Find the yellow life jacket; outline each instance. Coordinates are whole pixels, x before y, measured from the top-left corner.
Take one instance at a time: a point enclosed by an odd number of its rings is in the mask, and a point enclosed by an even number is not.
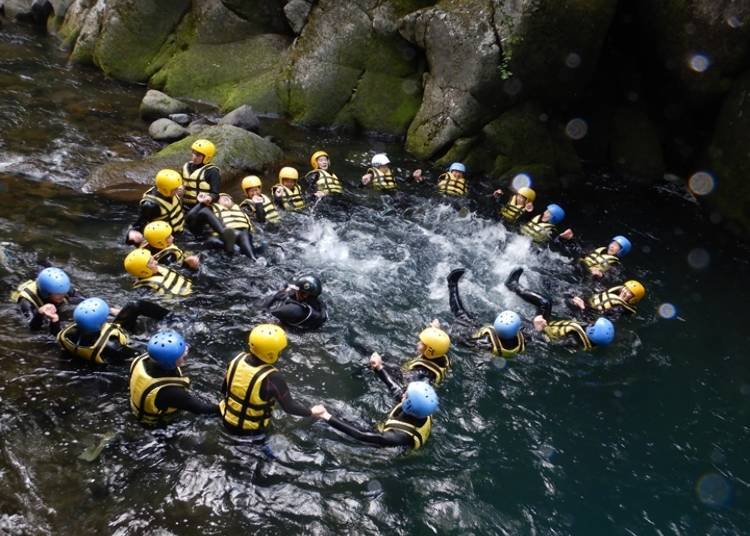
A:
[[[513,196],[507,203],[502,206],[500,210],[500,214],[503,220],[509,223],[515,223],[525,211],[525,205],[518,205],[514,203],[515,196]]]
[[[555,225],[551,223],[541,221],[543,214],[539,214],[521,226],[520,231],[523,234],[531,238],[535,243],[543,243],[549,241],[552,237],[555,231]]]
[[[167,200],[159,194],[157,188],[153,187],[143,194],[140,205],[147,201],[154,203],[159,207],[160,215],[155,221],[165,221],[171,225],[173,232],[180,232],[184,230],[184,214],[182,200],[176,196],[172,196],[171,200]]]
[[[425,423],[418,427],[413,424],[407,422],[396,418],[395,415],[402,409],[402,403],[400,403],[392,409],[382,429],[383,432],[392,431],[397,431],[405,433],[411,437],[412,441],[412,449],[419,449],[427,440],[431,432],[432,420],[431,416],[427,417]]]
[[[287,188],[286,186],[280,185],[282,189],[282,194],[279,198],[283,209],[289,211],[299,211],[305,207],[305,202],[302,196],[302,192],[299,184],[295,184],[294,189]]]
[[[276,223],[280,221],[280,216],[275,206],[270,198],[264,194],[260,194],[263,198],[263,206],[266,222],[272,223]],[[251,199],[245,199],[240,205],[240,207],[244,208],[252,213],[253,217],[257,218],[255,214],[256,209],[254,204]]]
[[[137,288],[144,287],[152,289],[161,295],[167,293],[179,296],[186,296],[190,294],[192,290],[192,282],[177,272],[167,267],[159,265],[158,269],[158,273],[145,278],[139,279],[133,284],[133,288]]]
[[[318,172],[318,177],[315,183],[316,189],[318,191],[328,193],[338,194],[343,192],[343,187],[340,180],[336,175],[325,170],[319,169],[309,171],[306,175],[306,177],[314,173]]]
[[[600,247],[580,259],[579,262],[581,263],[591,272],[592,269],[597,268],[603,272],[607,271],[612,266],[620,263],[619,257],[606,253],[607,249],[606,247]]]
[[[155,378],[149,375],[143,362],[150,357],[146,353],[133,360],[131,364],[129,384],[131,409],[136,418],[142,423],[153,425],[164,421],[173,416],[177,412],[177,408],[168,407],[164,410],[157,408],[155,401],[160,389],[170,386],[188,389],[190,382],[189,378],[183,376],[179,368],[177,370],[179,376],[171,377],[159,377]]]
[[[368,171],[373,177],[371,183],[376,190],[388,190],[397,188],[397,184],[393,176],[392,172],[389,167],[385,173],[376,168],[369,168]]]
[[[207,164],[198,168],[190,174],[188,162],[183,167],[182,172],[184,189],[183,202],[185,206],[192,207],[197,204],[197,197],[199,193],[211,193],[211,185],[205,179],[205,173],[210,169],[219,169],[214,164]]]
[[[237,230],[246,230],[250,233],[255,232],[249,218],[245,212],[236,203],[230,208],[226,208],[217,203],[212,203],[212,209],[214,213],[226,227]]]
[[[439,175],[438,182],[438,191],[443,194],[455,196],[465,196],[467,192],[467,185],[465,177],[458,177],[449,172]]]
[[[435,361],[437,360],[428,359],[421,356],[414,359],[408,362],[404,365],[404,369],[408,371],[421,368],[431,372],[434,376],[433,384],[437,386],[444,380],[448,370],[451,365],[449,358],[447,356],[440,356],[446,359],[446,365],[442,366]]]
[[[122,347],[128,344],[128,335],[116,324],[106,323],[101,327],[99,336],[93,344],[89,346],[80,346],[72,341],[69,337],[71,331],[77,328],[77,324],[71,324],[58,333],[57,338],[57,342],[70,354],[96,364],[106,364],[101,355],[109,340],[114,338]]]
[[[614,307],[621,307],[630,313],[635,314],[637,309],[619,297],[619,293],[623,288],[623,286],[616,286],[607,290],[593,295],[589,298],[588,303],[590,307],[601,313],[605,312]]]
[[[575,334],[583,345],[583,349],[587,351],[592,349],[592,344],[583,326],[575,320],[559,320],[550,322],[548,324],[544,329],[544,333],[548,336],[550,340],[555,340],[563,338],[571,334]]]
[[[185,256],[183,251],[180,248],[173,244],[172,244],[160,250],[154,251],[155,248],[153,248],[148,245],[140,246],[143,248],[147,249],[151,252],[153,257],[159,264],[164,264],[168,261],[164,260],[170,255],[174,255],[174,261],[179,263],[183,262]]]
[[[506,348],[502,345],[502,341],[495,330],[492,326],[487,325],[479,329],[473,336],[473,338],[486,338],[491,345],[491,352],[495,355],[505,358],[513,358],[519,353],[523,353],[525,350],[525,339],[521,331],[517,332],[516,342],[516,346],[512,348]]]
[[[226,425],[239,430],[263,432],[269,428],[275,400],[264,400],[260,394],[263,380],[278,369],[268,364],[253,367],[245,358],[251,355],[241,351],[230,363],[225,377],[227,388],[226,395],[219,405],[221,415]]]
[[[11,301],[18,303],[21,299],[25,299],[34,304],[37,308],[41,307],[45,304],[44,300],[40,297],[35,280],[28,280],[20,285],[16,290],[11,293]]]

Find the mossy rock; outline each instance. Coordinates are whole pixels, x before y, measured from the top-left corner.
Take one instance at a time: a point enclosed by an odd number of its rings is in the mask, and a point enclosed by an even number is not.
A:
[[[405,132],[417,111],[421,102],[419,87],[419,82],[416,77],[407,78],[385,75],[376,72],[368,71],[360,79],[355,90],[355,95],[349,107],[354,121],[362,128],[366,130],[398,135]]]

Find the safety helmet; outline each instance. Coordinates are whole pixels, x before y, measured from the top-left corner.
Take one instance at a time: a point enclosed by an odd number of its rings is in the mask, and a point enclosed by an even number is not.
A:
[[[194,142],[191,146],[191,150],[204,156],[203,160],[203,164],[208,164],[213,158],[216,152],[216,148],[214,144],[210,141],[205,139],[199,139]]]
[[[154,273],[147,265],[153,255],[146,249],[140,248],[132,251],[128,254],[124,260],[124,266],[127,272],[137,278],[145,278],[150,276]]]
[[[424,418],[430,416],[438,407],[438,398],[436,393],[432,386],[426,382],[420,381],[410,383],[407,387],[406,393],[407,397],[403,402],[402,407],[403,411],[408,414],[418,418]]]
[[[615,329],[613,323],[605,317],[599,317],[594,324],[587,326],[586,333],[591,342],[600,346],[605,346],[612,342],[615,336]]]
[[[143,234],[149,245],[155,248],[163,249],[169,246],[167,239],[171,236],[173,231],[171,225],[164,221],[154,221],[145,226]]]
[[[162,169],[157,174],[155,178],[155,184],[158,191],[165,196],[171,196],[174,190],[182,185],[182,177],[180,173],[171,169]]]
[[[109,307],[103,299],[95,297],[86,299],[76,306],[73,316],[75,322],[80,329],[85,332],[98,332],[106,320],[109,314]]]
[[[633,280],[629,280],[624,283],[624,287],[628,289],[633,295],[630,301],[631,304],[635,304],[639,302],[645,296],[646,292],[645,288],[639,281]]]
[[[553,224],[557,224],[563,220],[565,216],[565,212],[559,205],[555,204],[551,204],[546,207],[547,212],[549,210],[551,216],[549,222]]]
[[[317,162],[318,158],[325,156],[325,157],[330,159],[330,158],[327,152],[320,150],[318,150],[312,154],[311,159],[310,157],[310,162],[312,169],[318,169],[318,165]]]
[[[376,167],[388,165],[391,162],[385,153],[378,153],[373,156],[371,161],[371,165]]]
[[[270,364],[275,363],[288,343],[285,331],[279,326],[272,324],[260,324],[251,331],[248,337],[248,343],[250,352],[263,362]]]
[[[618,235],[612,238],[612,242],[619,243],[620,249],[616,255],[618,257],[623,257],[628,254],[632,247],[630,240],[624,236]]]
[[[299,178],[299,174],[297,170],[292,167],[286,166],[281,168],[278,175],[279,181],[280,183],[283,179],[298,180]]]
[[[62,269],[51,267],[41,271],[37,277],[36,282],[38,291],[40,296],[45,297],[51,294],[67,294],[70,290],[71,284],[68,276]]]
[[[493,325],[494,329],[500,338],[505,339],[510,339],[516,336],[521,326],[521,318],[516,312],[509,310],[504,310],[496,318]]]
[[[522,187],[517,190],[517,193],[523,196],[528,202],[532,202],[534,201],[536,197],[536,193],[532,188],[528,187]]]
[[[451,164],[449,168],[449,172],[452,171],[457,171],[462,173],[466,173],[466,169],[465,165],[459,162],[455,162]]]
[[[250,188],[262,187],[262,183],[260,178],[255,175],[250,175],[243,178],[241,185],[243,192]]]
[[[176,368],[176,362],[184,355],[186,348],[184,337],[175,331],[171,330],[162,330],[156,333],[149,339],[147,349],[148,355],[163,368],[170,370]]]
[[[447,333],[441,329],[433,327],[429,327],[420,332],[419,339],[426,347],[422,355],[428,358],[436,358],[444,356],[448,352],[450,345],[450,339]]]
[[[315,276],[311,275],[305,275],[297,279],[294,284],[302,291],[309,295],[317,297],[321,294],[322,290],[322,284],[320,280]]]

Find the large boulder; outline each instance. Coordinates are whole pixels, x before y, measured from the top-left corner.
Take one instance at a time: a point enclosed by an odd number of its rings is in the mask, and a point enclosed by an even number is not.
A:
[[[169,168],[180,170],[185,162],[189,159],[190,147],[199,137],[191,136],[166,147],[157,153],[137,162],[129,161],[109,163],[98,167],[94,170],[83,188],[87,192],[103,192],[122,198],[137,198],[146,186],[151,185],[155,175],[160,169]],[[218,125],[207,128],[200,133],[200,137],[210,140],[218,147],[214,162],[221,170],[223,185],[231,182],[251,171],[260,173],[273,171],[283,157],[283,152],[277,145],[251,132],[229,125]]]
[[[56,10],[57,17],[63,17],[60,26],[54,29],[66,48],[73,48],[83,27],[89,11],[97,0],[74,0],[63,13]]]
[[[290,0],[284,7],[284,13],[292,29],[296,34],[300,34],[303,27],[312,8],[312,2],[308,0]]]
[[[282,7],[280,2],[265,2],[265,13],[257,10],[246,13],[234,7],[239,6],[230,2],[223,2],[219,0],[202,0],[198,2],[193,2],[192,12],[195,43],[213,44],[229,43],[246,39],[251,36],[267,33],[284,33],[287,29],[283,22]]]
[[[181,139],[187,136],[189,133],[187,129],[172,120],[165,118],[161,118],[153,122],[149,127],[149,134],[154,140],[161,141],[173,141]]]
[[[649,183],[663,178],[665,167],[661,142],[657,130],[645,112],[638,108],[632,106],[619,108],[614,111],[611,124],[611,139],[610,158],[614,170],[636,182]]]
[[[141,103],[139,110],[141,118],[148,120],[152,120],[167,117],[172,114],[186,113],[190,111],[189,105],[160,91],[151,89],[147,91]]]
[[[11,20],[30,22],[40,25],[46,24],[47,18],[52,13],[52,7],[49,0],[4,0],[2,3],[3,13],[5,17]]]
[[[224,116],[219,120],[219,124],[224,124],[236,126],[243,129],[255,132],[259,132],[260,123],[258,117],[250,106],[246,105],[242,105]]]
[[[258,33],[285,33],[289,30],[283,10],[285,0],[222,0],[222,3],[230,10],[240,18],[253,22],[258,27]]]

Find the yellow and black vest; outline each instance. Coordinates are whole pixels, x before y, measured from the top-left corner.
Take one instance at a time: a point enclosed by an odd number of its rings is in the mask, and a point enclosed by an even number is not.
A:
[[[173,244],[172,244],[163,249],[154,251],[156,249],[146,245],[141,247],[147,249],[151,252],[154,259],[161,264],[167,264],[166,257],[173,255],[174,257],[174,262],[182,263],[185,257],[184,253],[180,248]]]
[[[210,169],[219,169],[214,164],[207,164],[198,168],[190,174],[188,162],[183,167],[182,172],[184,189],[183,204],[189,207],[193,207],[197,202],[197,197],[199,193],[211,193],[211,186],[205,179],[205,173]]]
[[[467,192],[466,177],[455,177],[452,173],[448,172],[439,176],[438,181],[438,191],[443,194],[454,196],[465,196]]]
[[[290,189],[285,186],[281,185],[282,191],[282,195],[278,197],[279,200],[283,209],[289,211],[299,211],[305,207],[305,202],[302,196],[302,192],[299,184],[295,184],[294,188]]]
[[[400,412],[403,404],[400,403],[391,410],[387,419],[382,428],[382,432],[393,431],[397,431],[405,433],[411,437],[412,441],[412,448],[417,449],[424,445],[430,434],[432,422],[432,417],[428,416],[423,424],[419,427],[405,421],[395,418],[395,415]]]
[[[552,340],[560,339],[572,334],[578,337],[582,345],[584,350],[592,350],[592,344],[583,326],[579,323],[573,320],[559,320],[550,322],[548,324],[544,329],[544,333]]]
[[[525,205],[517,205],[513,202],[516,196],[513,196],[506,204],[502,206],[500,210],[500,214],[503,220],[509,223],[515,223],[525,211]]]
[[[315,185],[317,191],[324,192],[330,194],[338,194],[343,192],[343,187],[340,181],[336,175],[325,170],[319,169],[309,171],[306,175],[306,177],[313,173],[319,173]]]
[[[478,330],[473,336],[474,339],[485,338],[491,344],[491,350],[493,354],[507,359],[515,357],[516,355],[525,351],[525,339],[521,331],[518,332],[516,339],[516,346],[512,348],[505,348],[502,344],[502,342],[493,326],[487,325]]]
[[[541,219],[544,214],[540,214],[531,219],[530,221],[523,224],[520,229],[521,234],[530,237],[534,242],[541,243],[549,241],[552,237],[555,231],[555,225],[548,222],[542,222]]]
[[[607,248],[605,247],[600,247],[582,258],[578,261],[590,271],[595,268],[597,268],[603,272],[607,271],[612,266],[620,263],[619,258],[615,255],[606,254]]]
[[[122,347],[128,344],[128,336],[117,324],[105,323],[100,330],[100,334],[96,341],[90,346],[80,346],[72,341],[69,337],[71,331],[77,328],[77,324],[71,324],[57,334],[57,342],[68,352],[72,355],[96,364],[105,364],[106,362],[101,355],[109,340],[114,338]]]
[[[246,230],[250,233],[255,232],[249,218],[245,212],[237,204],[233,204],[231,208],[226,208],[218,203],[212,203],[212,209],[214,213],[226,227],[237,230]]]
[[[131,364],[129,384],[131,409],[133,413],[140,422],[151,425],[165,421],[177,412],[177,408],[158,409],[155,403],[157,395],[160,389],[170,386],[188,389],[190,382],[189,378],[183,376],[179,368],[177,369],[178,377],[159,377],[155,378],[149,375],[143,362],[150,357],[146,353],[133,360]]]
[[[271,365],[252,366],[245,358],[250,358],[249,354],[241,351],[230,363],[225,377],[227,388],[226,396],[219,404],[220,412],[225,424],[232,428],[242,431],[263,432],[269,428],[275,400],[264,400],[260,394],[264,379],[277,369]]]
[[[143,287],[152,289],[161,295],[166,293],[181,296],[186,296],[190,294],[192,290],[192,285],[191,281],[172,269],[164,266],[159,266],[157,274],[145,278],[139,279],[133,284],[133,288],[139,288]]]
[[[408,371],[421,368],[426,370],[434,375],[433,383],[437,386],[444,380],[448,370],[451,365],[450,361],[447,355],[444,356],[446,364],[442,366],[435,361],[437,360],[428,359],[421,356],[414,359],[408,362],[404,365],[404,369]]]
[[[275,206],[270,198],[264,194],[260,194],[263,198],[263,206],[266,222],[272,223],[276,223],[280,221],[280,217]],[[245,199],[240,205],[240,207],[251,213],[253,217],[258,218],[255,215],[255,205],[251,199]]]
[[[140,202],[142,205],[146,200],[158,205],[160,212],[160,216],[154,221],[165,221],[171,225],[173,232],[180,232],[184,230],[184,217],[182,200],[176,196],[172,196],[171,200],[165,199],[154,186],[144,193]]]
[[[16,290],[11,293],[11,300],[17,304],[21,299],[25,299],[34,304],[37,308],[42,307],[45,303],[43,299],[39,295],[37,286],[35,280],[28,280],[20,285]]]
[[[389,167],[385,173],[376,168],[369,168],[368,171],[373,177],[371,183],[374,189],[379,190],[388,190],[397,188],[397,184],[393,176],[392,172]]]
[[[615,307],[621,307],[628,312],[634,314],[635,314],[637,309],[619,297],[619,293],[623,288],[623,286],[616,286],[602,292],[592,295],[588,301],[590,307],[601,313],[603,313]]]

